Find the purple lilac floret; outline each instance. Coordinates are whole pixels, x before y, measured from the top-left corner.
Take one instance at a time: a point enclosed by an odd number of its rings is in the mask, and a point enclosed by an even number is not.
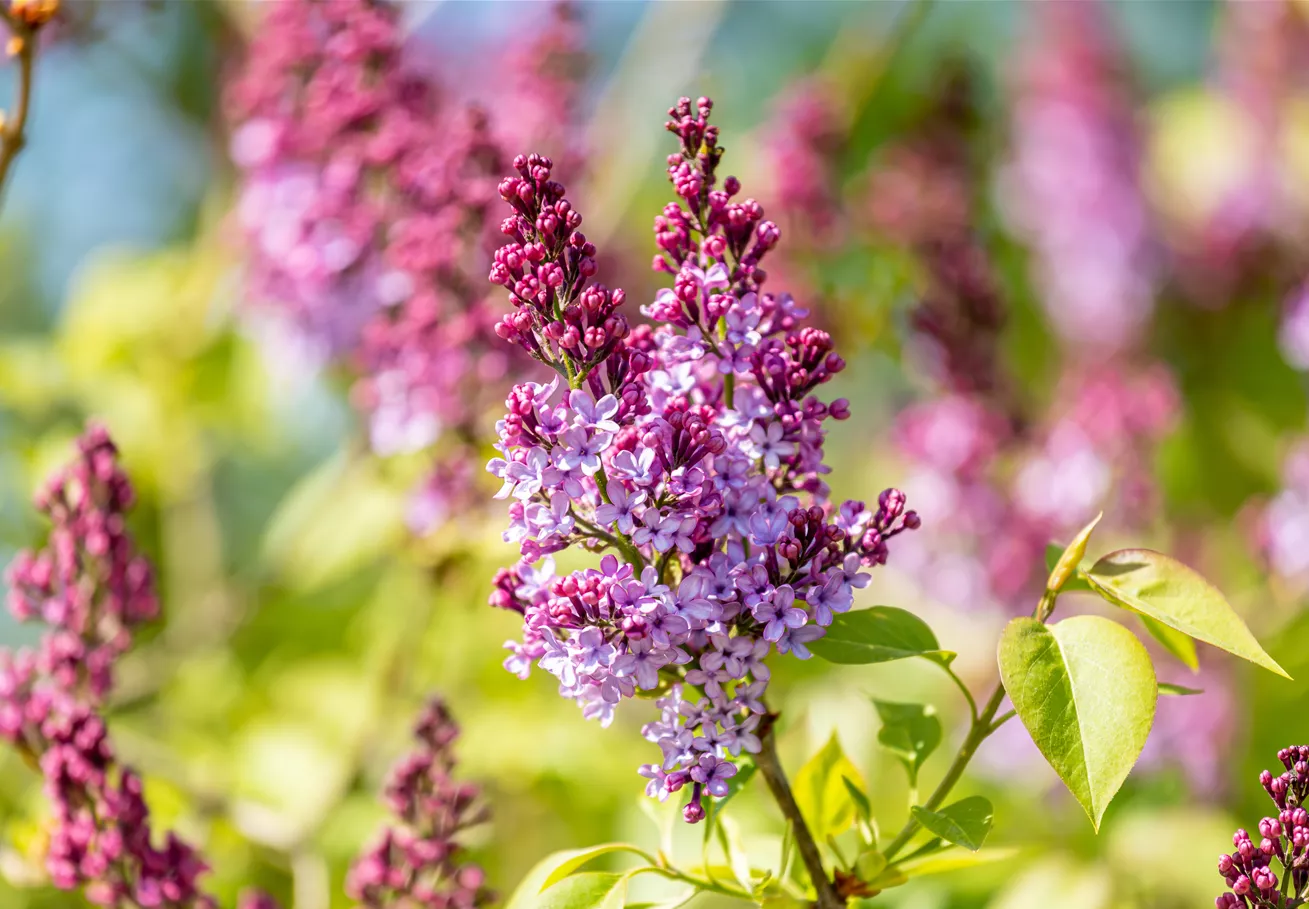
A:
[[[170,833],[156,846],[139,775],[117,761],[101,710],[113,686],[114,663],[130,647],[133,630],[159,613],[151,566],[137,551],[124,519],[135,498],[129,479],[118,465],[116,448],[103,428],[92,427],[78,441],[78,458],[55,474],[38,493],[34,502],[53,524],[46,547],[20,553],[8,569],[9,607],[17,619],[42,621],[50,627],[36,649],[0,652],[0,734],[41,772],[53,814],[45,865],[52,881],[61,890],[83,889],[89,902],[112,909],[210,907],[216,904],[198,888],[197,879],[207,868],[194,849]]]
[[[629,325],[623,291],[592,283],[597,256],[547,157],[521,155],[499,191],[514,212],[501,226],[510,242],[497,251],[489,280],[508,289],[515,310],[500,321],[496,332],[559,373],[551,383],[515,385],[498,428],[500,454],[487,468],[504,482],[499,497],[512,499],[506,540],[520,545],[521,561],[497,575],[491,603],[523,615],[523,640],[510,643],[506,668],[525,679],[534,663],[558,678],[562,695],[576,700],[586,715],[608,725],[619,702],[640,692],[655,693],[661,716],[643,729],[663,758],[641,768],[650,795],[663,799],[685,787],[691,794],[683,816],[692,823],[704,817],[704,797],[725,795],[742,755],[757,752],[772,650],[809,658],[809,647],[870,579],[867,569],[886,561],[890,539],[920,523],[897,490],[885,490],[874,509],[853,501],[834,507],[827,502],[824,421],[849,417],[848,401],[822,402],[815,391],[845,366],[826,333],[802,324],[806,314],[788,294],[765,292],[762,261],[778,242],[779,230],[731,176],[719,182],[718,130],[708,123],[711,101],[683,99],[671,111],[667,127],[680,141],[666,168],[678,197],[655,219],[655,270],[672,276],[672,285],[641,310],[656,327]],[[596,567],[557,574],[550,554],[574,547],[605,553]]]
[[[414,731],[419,747],[396,766],[385,789],[385,801],[399,823],[385,830],[374,845],[356,860],[345,883],[348,895],[367,909],[471,909],[488,904],[492,898],[482,868],[466,860],[457,838],[464,830],[486,820],[486,810],[478,806],[479,788],[456,780],[453,747],[460,731],[441,700],[432,700],[424,709]]]
[[[1259,821],[1256,838],[1244,829],[1237,830],[1233,838],[1234,852],[1219,856],[1218,869],[1230,890],[1215,899],[1217,909],[1274,909],[1302,905],[1309,894],[1309,814],[1304,807],[1309,800],[1309,746],[1293,746],[1278,751],[1278,758],[1286,770],[1276,777],[1267,769],[1260,774],[1260,782],[1276,806],[1276,813]],[[1274,860],[1281,871],[1280,877],[1273,869]]]

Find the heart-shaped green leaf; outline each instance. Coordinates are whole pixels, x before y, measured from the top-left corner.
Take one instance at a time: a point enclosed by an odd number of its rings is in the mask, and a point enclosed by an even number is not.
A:
[[[601,872],[585,872],[564,878],[542,892],[532,905],[534,909],[622,909],[626,898],[628,875],[619,873]]]
[[[941,742],[942,728],[934,707],[930,705],[890,702],[873,700],[882,723],[878,736],[879,743],[898,757],[909,775],[911,784],[916,784],[918,772],[927,758]]]
[[[992,826],[993,818],[993,809],[989,800],[979,796],[972,796],[954,803],[938,811],[931,811],[921,806],[913,806],[912,814],[922,827],[950,843],[961,846],[975,852],[979,850]]]
[[[813,653],[831,662],[843,664],[872,664],[923,656],[946,664],[953,658],[954,654],[942,650],[929,626],[914,614],[894,607],[878,606],[868,609],[838,614],[824,637],[809,645]]]
[[[1268,655],[1220,592],[1195,571],[1175,559],[1150,550],[1134,549],[1115,552],[1101,558],[1084,577],[1100,595],[1112,603],[1153,618],[1165,625],[1289,678],[1285,671]]]
[[[1099,616],[1078,616],[1048,626],[1030,618],[1015,619],[1006,627],[998,649],[1003,682],[1016,711],[1037,746],[1085,810],[1097,829],[1105,809],[1142,751],[1153,721],[1158,688],[1149,655],[1139,640],[1123,626]]]

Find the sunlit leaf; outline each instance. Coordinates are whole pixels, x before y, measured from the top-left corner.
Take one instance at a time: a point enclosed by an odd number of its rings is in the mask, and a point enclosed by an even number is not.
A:
[[[547,881],[558,882],[564,875],[554,876],[560,868],[569,867],[569,873],[583,866],[586,862],[605,854],[624,851],[633,852],[648,859],[637,847],[624,844],[612,844],[555,852],[538,861],[521,880],[505,904],[506,909],[532,909],[537,905],[539,895],[548,886]]]
[[[1020,851],[1013,848],[994,848],[976,852],[971,852],[952,847],[917,859],[908,860],[897,864],[894,868],[907,877],[919,877],[969,868],[981,865],[1011,861]]]
[[[929,626],[914,614],[894,607],[877,606],[869,609],[838,614],[824,637],[809,645],[815,654],[831,662],[843,664],[872,664],[923,656],[948,664],[955,654],[942,650]]]
[[[1104,811],[1143,749],[1154,718],[1157,685],[1149,655],[1139,640],[1123,626],[1099,616],[1079,616],[1048,626],[1029,618],[1014,619],[1006,628],[999,645],[999,661],[1004,684],[1017,713],[1040,750],[1080,803],[1097,829]]]
[[[1199,574],[1177,560],[1151,550],[1136,549],[1114,552],[1099,560],[1084,577],[1106,599],[1115,604],[1158,620],[1165,625],[1289,678],[1284,670],[1264,650],[1221,593]]]
[[[829,836],[836,836],[848,829],[854,821],[856,810],[845,784],[846,777],[862,785],[862,778],[858,770],[844,753],[834,732],[826,744],[798,772],[793,784],[794,794],[814,837],[822,843]]]
[[[927,830],[950,843],[961,846],[975,852],[980,849],[991,828],[993,820],[993,809],[989,800],[979,796],[972,796],[954,803],[938,811],[931,811],[921,806],[914,806],[912,810],[913,817]]]
[[[628,878],[626,874],[603,872],[585,872],[564,878],[540,893],[530,905],[534,909],[622,909],[626,897]]]
[[[859,834],[864,843],[870,846],[875,846],[878,838],[877,825],[872,813],[871,803],[863,790],[848,777],[841,777],[855,808],[855,819]]]
[[[1199,662],[1196,645],[1194,639],[1144,614],[1139,614],[1138,618],[1148,633],[1171,654],[1194,672],[1199,670]]]
[[[543,880],[537,891],[543,891],[557,882],[573,874],[590,862],[604,855],[624,852],[637,855],[650,863],[650,857],[637,846],[623,843],[611,843],[560,853],[555,853],[556,863]]]

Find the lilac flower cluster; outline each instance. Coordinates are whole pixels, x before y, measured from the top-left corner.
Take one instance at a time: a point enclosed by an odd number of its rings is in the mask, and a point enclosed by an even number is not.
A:
[[[497,317],[480,281],[495,241],[488,214],[503,165],[499,140],[556,121],[577,67],[556,67],[582,37],[566,9],[515,44],[512,84],[483,111],[447,100],[433,77],[408,58],[397,5],[381,0],[290,0],[270,6],[254,39],[244,68],[229,90],[233,158],[244,175],[238,214],[250,248],[249,280],[254,306],[276,338],[301,348],[311,362],[343,361],[355,376],[353,401],[368,418],[371,448],[383,456],[437,448],[437,466],[411,502],[410,521],[417,533],[428,532],[470,499],[467,465],[497,401],[487,395],[515,366],[492,332]],[[549,109],[536,109],[549,96]]]
[[[1215,899],[1217,909],[1281,909],[1302,904],[1309,891],[1309,815],[1304,806],[1309,800],[1309,746],[1293,746],[1277,752],[1286,771],[1276,776],[1266,770],[1260,774],[1260,781],[1277,808],[1276,814],[1262,819],[1258,826],[1259,841],[1255,841],[1245,829],[1238,829],[1233,837],[1234,853],[1219,856],[1218,869],[1230,890]],[[1281,879],[1271,868],[1275,858],[1282,868]]]
[[[1011,223],[1033,246],[1039,295],[1057,332],[1074,344],[1106,354],[1131,346],[1151,314],[1157,270],[1149,232],[1149,218],[1139,183],[1139,144],[1130,104],[1118,71],[1119,61],[1109,40],[1101,6],[1091,2],[1041,5],[1042,40],[1032,43],[1020,75],[1013,121],[1013,157],[1001,181],[1000,200]]]
[[[395,767],[385,791],[386,803],[401,823],[384,831],[377,843],[357,859],[346,880],[347,894],[368,909],[471,909],[488,904],[492,898],[481,867],[465,861],[456,837],[464,830],[485,820],[486,810],[475,808],[479,793],[477,787],[454,780],[453,746],[460,732],[441,700],[432,700],[421,714],[414,733],[420,747]]]
[[[8,570],[10,609],[21,620],[38,619],[50,626],[37,649],[0,653],[0,734],[41,772],[54,815],[45,863],[53,884],[62,889],[83,888],[90,903],[114,909],[204,907],[216,905],[196,885],[205,865],[193,849],[170,833],[162,845],[155,846],[140,777],[117,761],[100,711],[112,687],[114,662],[130,647],[132,630],[158,615],[151,565],[137,552],[123,520],[135,497],[129,480],[118,466],[116,449],[104,429],[91,427],[78,441],[78,459],[52,477],[36,498],[36,505],[53,523],[46,548],[19,554]]]
[[[845,366],[827,334],[802,324],[805,313],[788,294],[765,292],[762,261],[778,242],[779,230],[731,176],[719,182],[720,146],[709,99],[680,99],[666,127],[681,141],[666,170],[678,197],[655,219],[655,270],[672,276],[672,285],[641,310],[657,327],[632,327],[623,312],[624,292],[589,281],[596,271],[596,249],[579,230],[582,222],[543,156],[520,156],[499,190],[514,212],[502,225],[510,241],[497,252],[489,279],[509,290],[514,309],[496,331],[560,373],[551,383],[515,385],[498,428],[500,453],[487,468],[504,482],[500,497],[513,497],[506,540],[520,544],[521,561],[498,574],[492,603],[523,615],[523,639],[509,644],[508,669],[525,678],[534,662],[558,678],[561,693],[607,725],[618,703],[640,691],[658,693],[661,716],[643,731],[662,751],[662,761],[642,767],[650,794],[662,799],[688,785],[692,793],[683,815],[691,823],[704,817],[704,796],[723,796],[741,753],[756,752],[769,670],[764,660],[774,649],[801,657],[870,578],[864,569],[887,561],[889,539],[920,524],[900,492],[887,489],[872,510],[859,501],[828,506],[823,446],[825,420],[849,417],[847,401],[822,402],[814,392]],[[549,554],[571,547],[609,551],[595,567],[558,575]]]

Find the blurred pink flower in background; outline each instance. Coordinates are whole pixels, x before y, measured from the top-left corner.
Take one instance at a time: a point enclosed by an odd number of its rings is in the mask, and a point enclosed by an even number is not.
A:
[[[1148,216],[1139,181],[1139,139],[1118,53],[1097,2],[1053,2],[1037,7],[1038,36],[1027,43],[1018,71],[1012,120],[1012,158],[1000,177],[999,202],[1013,228],[1031,245],[1037,293],[1054,328],[1067,342],[1090,355],[1106,355],[1131,346],[1151,316],[1157,273]]]
[[[494,200],[506,142],[558,151],[574,170],[585,162],[575,123],[585,37],[571,7],[559,4],[524,19],[513,47],[489,55],[493,71],[485,97],[460,97],[421,64],[401,29],[396,5],[355,0],[290,0],[270,6],[228,91],[232,157],[243,176],[238,219],[247,239],[250,313],[273,324],[271,358],[345,365],[353,379],[352,400],[368,420],[369,447],[382,457],[436,449],[436,469],[410,507],[410,523],[419,534],[435,529],[450,512],[471,503],[465,461],[489,432],[496,386],[524,360],[504,351],[493,331],[502,306],[489,300],[484,281],[498,237],[488,206]]]

